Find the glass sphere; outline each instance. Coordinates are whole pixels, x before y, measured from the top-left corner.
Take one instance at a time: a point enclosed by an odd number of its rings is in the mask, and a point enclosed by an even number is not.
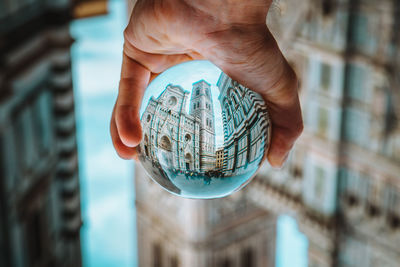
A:
[[[155,78],[149,85],[144,96],[140,112],[143,131],[143,138],[138,148],[139,159],[144,168],[153,180],[169,192],[183,197],[204,199],[224,197],[238,190],[247,184],[255,174],[262,162],[269,145],[271,125],[265,103],[260,95],[243,86],[229,77],[209,61],[201,60],[194,60],[177,65],[168,69]]]

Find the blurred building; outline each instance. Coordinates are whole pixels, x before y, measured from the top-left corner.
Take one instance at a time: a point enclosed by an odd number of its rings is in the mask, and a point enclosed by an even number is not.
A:
[[[305,131],[296,145],[289,161],[283,171],[275,172],[265,167],[254,182],[249,185],[248,196],[265,209],[276,213],[289,212],[296,215],[300,228],[309,239],[308,266],[398,266],[400,261],[400,165],[399,86],[399,1],[351,1],[341,0],[307,1],[299,5],[293,0],[275,2],[269,17],[270,26],[285,54],[296,69],[301,82],[301,100],[305,125]]]
[[[285,55],[295,68],[301,83],[300,90],[305,129],[283,170],[274,171],[265,166],[254,180],[240,193],[242,198],[271,214],[289,213],[294,214],[301,229],[309,239],[308,258],[309,266],[398,266],[400,259],[400,128],[398,121],[400,114],[400,31],[400,6],[398,1],[392,0],[377,1],[355,0],[310,0],[299,3],[295,0],[276,0],[271,8],[267,23],[277,39]],[[190,257],[176,240],[184,240],[181,236],[203,236],[210,224],[207,214],[203,212],[205,206],[214,211],[226,209],[223,203],[235,203],[234,196],[225,199],[184,204],[193,202],[167,195],[149,181],[139,169],[137,175],[138,236],[140,266],[162,266],[148,262],[150,252],[157,262],[166,261],[168,253],[182,257]],[[164,198],[153,203],[165,203],[163,212],[149,202],[143,205],[145,194]],[[201,250],[191,250],[198,253],[196,262],[206,261],[209,257]],[[248,266],[237,261],[229,265],[215,263],[198,266]],[[272,229],[274,215],[262,222],[265,229]],[[187,217],[187,224],[175,224],[177,214]],[[226,236],[226,242],[241,243],[233,238]],[[234,223],[236,216],[222,216]],[[181,266],[197,266],[184,264],[180,259]],[[192,225],[193,220],[203,223]],[[275,241],[273,233],[269,240]]]
[[[276,221],[275,215],[251,203],[242,190],[231,197],[213,200],[200,200],[184,199],[173,195],[162,189],[148,177],[141,166],[137,166],[135,183],[136,197],[138,251],[139,259],[138,266],[149,267],[160,267],[164,266],[173,267],[230,267],[235,266],[258,267],[274,267]]]
[[[72,18],[72,1],[64,0],[43,1],[8,0],[0,2],[0,237],[0,266],[81,266],[80,230],[81,224],[80,198],[75,126],[74,97],[72,88],[70,47],[73,42],[69,32],[69,23]]]

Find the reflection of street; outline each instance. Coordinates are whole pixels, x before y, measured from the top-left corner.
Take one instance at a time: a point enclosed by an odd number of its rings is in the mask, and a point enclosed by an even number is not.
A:
[[[164,170],[161,166],[159,162],[155,160],[152,160],[148,157],[144,155],[139,153],[139,157],[142,164],[145,169],[148,173],[151,178],[153,179],[163,187],[171,192],[178,194],[180,194],[181,190],[174,185],[168,177]]]
[[[181,195],[191,197],[213,197],[213,198],[217,197],[224,196],[233,192],[245,185],[254,174],[255,173],[254,169],[250,169],[249,172],[241,173],[243,174],[227,177],[212,177],[197,173],[187,173],[167,171],[171,180],[175,186],[181,189]]]
[[[246,171],[238,175],[227,176],[222,172],[217,170],[213,170],[203,173],[197,171],[176,169],[169,164],[170,160],[170,152],[167,152],[160,148],[158,154],[161,161],[154,160],[139,152],[141,162],[145,169],[152,178],[163,187],[169,191],[176,194],[188,197],[196,198],[197,197],[202,198],[224,196],[245,185],[254,174],[257,166],[249,165]]]

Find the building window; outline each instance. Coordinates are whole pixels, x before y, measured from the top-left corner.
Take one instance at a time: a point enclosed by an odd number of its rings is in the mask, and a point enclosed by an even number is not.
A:
[[[14,128],[15,135],[14,138],[15,146],[17,153],[17,157],[20,161],[19,165],[21,170],[24,171],[27,167],[29,160],[29,155],[27,152],[27,141],[25,135],[27,131],[26,127],[25,127],[23,118],[20,113],[19,116],[14,120],[16,120]]]
[[[220,260],[217,266],[220,267],[231,267],[232,265],[230,260],[228,259],[222,259],[224,260]]]
[[[296,164],[292,166],[291,171],[294,178],[301,178],[303,175],[303,171],[301,166]]]
[[[185,164],[186,170],[192,170],[193,168],[193,158],[191,154],[190,153],[186,153],[185,158]]]
[[[153,247],[153,267],[161,267],[163,266],[162,261],[162,248],[160,244],[154,244]]]
[[[228,118],[229,120],[231,115],[230,110],[228,104],[225,104],[225,109],[227,112]]]
[[[241,266],[249,267],[253,267],[254,265],[254,256],[255,256],[252,249],[251,248],[247,248],[241,252]]]
[[[179,261],[177,257],[178,256],[173,256],[172,258],[171,256],[170,263],[170,267],[179,267]]]
[[[315,178],[314,189],[315,199],[320,200],[322,199],[324,188],[325,171],[324,170],[322,167],[316,166],[315,171]]]
[[[196,95],[197,97],[200,93],[200,90],[198,88],[196,91]]]
[[[43,250],[44,249],[43,244],[44,238],[43,234],[42,222],[41,217],[39,211],[35,211],[28,220],[27,225],[26,231],[27,235],[27,242],[28,246],[27,246],[30,264],[31,266],[35,266],[40,263],[44,255]]]
[[[334,8],[334,2],[331,0],[323,0],[322,3],[322,12],[324,16],[328,16],[331,15]]]
[[[360,101],[365,101],[366,97],[366,91],[367,89],[365,85],[365,71],[362,67],[352,64],[350,64],[347,73],[348,78],[347,80],[346,89],[346,94],[349,98]]]
[[[161,140],[160,141],[160,148],[161,148],[167,151],[172,151],[172,145],[170,139],[166,136],[162,136]]]
[[[348,108],[345,109],[344,128],[344,139],[355,144],[362,146],[367,143],[367,137],[369,125],[368,123],[368,119],[365,114],[356,109]]]
[[[329,114],[327,109],[320,107],[318,113],[318,128],[317,130],[319,135],[325,137],[327,134],[328,126],[328,122]]]
[[[331,78],[331,69],[330,65],[326,64],[327,63],[322,63],[321,66],[321,70],[320,83],[321,87],[323,90],[327,90],[330,88]]]
[[[351,40],[350,38],[351,43],[355,46],[362,47],[364,47],[370,43],[372,38],[370,33],[368,30],[368,19],[366,15],[362,14],[354,14],[353,17],[352,29]]]
[[[51,114],[52,106],[51,97],[48,92],[43,92],[37,99],[33,107],[31,115],[32,116],[34,135],[35,133],[35,139],[38,140],[38,148],[40,152],[43,152],[49,148],[52,136],[51,137],[52,131],[52,127],[50,122],[51,120]]]
[[[168,105],[171,106],[172,106],[176,105],[177,101],[177,98],[174,96],[170,96],[172,97],[169,97],[168,101]]]
[[[400,216],[398,216],[395,214],[389,214],[387,218],[388,223],[392,230],[396,230],[396,229],[400,228]]]
[[[233,101],[234,106],[235,108],[238,103],[238,100],[237,100],[235,95],[233,93],[231,94],[231,98]]]
[[[0,177],[7,177],[8,175],[6,173],[7,170],[5,158],[4,154],[6,153],[3,148],[5,148],[4,141],[2,140],[6,139],[0,134]]]

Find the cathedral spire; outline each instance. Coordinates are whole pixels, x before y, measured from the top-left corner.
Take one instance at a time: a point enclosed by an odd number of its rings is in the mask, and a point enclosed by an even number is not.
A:
[[[213,169],[215,166],[215,121],[212,97],[211,90],[211,85],[203,79],[192,84],[193,85],[190,103],[190,115],[199,118],[201,122],[200,125],[200,165],[201,171],[205,171]]]

